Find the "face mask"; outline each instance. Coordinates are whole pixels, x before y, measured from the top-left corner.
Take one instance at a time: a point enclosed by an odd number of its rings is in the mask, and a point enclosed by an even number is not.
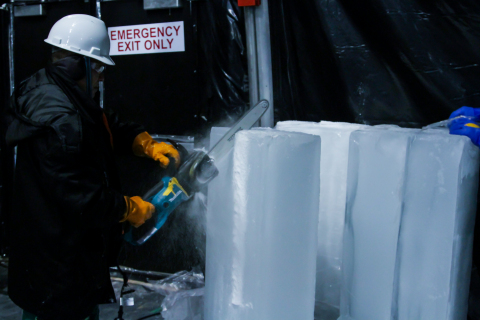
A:
[[[85,61],[83,57],[84,56],[75,55],[69,56],[59,60],[53,63],[53,65],[62,70],[70,76],[72,80],[77,81],[85,77],[86,73]]]

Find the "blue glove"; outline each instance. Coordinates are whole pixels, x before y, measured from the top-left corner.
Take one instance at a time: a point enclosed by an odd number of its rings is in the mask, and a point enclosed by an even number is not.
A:
[[[463,135],[469,137],[476,146],[480,147],[480,128],[469,118],[459,118],[452,121],[449,126],[450,134],[459,135]],[[463,107],[454,112],[450,118],[454,118],[463,115],[470,117],[476,117],[480,116],[480,109],[476,109],[467,107]],[[453,114],[460,111],[469,113],[464,114],[458,113],[455,115]]]
[[[450,119],[460,116],[465,116],[471,118],[471,120],[476,122],[480,120],[480,108],[474,108],[466,106],[464,106],[460,108],[451,113],[451,114],[449,118]]]

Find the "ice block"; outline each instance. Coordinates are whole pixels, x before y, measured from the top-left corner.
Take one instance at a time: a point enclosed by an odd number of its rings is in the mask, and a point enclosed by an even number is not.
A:
[[[414,134],[408,130],[393,130],[373,129],[354,131],[350,136],[345,227],[344,234],[343,263],[341,307],[341,320],[386,320],[391,319],[393,299],[397,246],[401,218],[406,167],[409,146]]]
[[[318,233],[317,266],[316,291],[316,314],[320,317],[327,318],[325,314],[335,312],[330,307],[335,307],[337,314],[340,303],[341,277],[343,234],[345,216],[345,210],[347,175],[349,143],[349,138],[352,131],[369,127],[365,125],[323,121],[319,123],[295,121],[277,122],[276,129],[285,131],[300,132],[321,136],[321,152],[322,156],[319,164],[320,168],[320,203]]]
[[[397,304],[393,309],[393,319],[404,320],[416,319],[429,320],[445,320],[466,319],[469,287],[473,234],[478,184],[479,158],[479,149],[472,144],[467,137],[450,135],[447,130],[431,130],[417,133],[409,151],[405,195],[405,202],[402,217],[397,256],[397,267],[395,295]]]
[[[236,134],[234,150],[217,165],[220,175],[210,183],[208,193],[205,305],[205,320],[278,320],[283,319],[312,320],[314,309],[315,271],[319,193],[320,137],[298,133],[284,132],[270,129],[242,131]]]

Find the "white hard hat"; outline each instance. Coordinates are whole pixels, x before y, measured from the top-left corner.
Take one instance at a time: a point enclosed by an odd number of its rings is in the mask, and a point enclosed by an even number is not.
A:
[[[43,40],[52,45],[60,48],[66,50],[98,60],[108,65],[116,65],[109,56],[110,48],[110,41],[108,35],[107,29],[103,21],[90,15],[77,14],[66,16],[56,22],[51,29],[47,39]]]

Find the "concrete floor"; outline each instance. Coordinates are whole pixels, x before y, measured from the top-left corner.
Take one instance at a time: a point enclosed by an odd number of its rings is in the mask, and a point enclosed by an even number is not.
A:
[[[135,320],[161,311],[160,307],[163,300],[164,296],[148,290],[143,287],[134,285],[130,285],[130,287],[136,290],[133,295],[135,299],[135,306],[124,307],[124,313],[123,318],[126,320]],[[22,316],[22,310],[18,307],[9,299],[7,289],[7,268],[0,266],[0,320],[21,320]],[[119,306],[117,302],[116,304],[100,305],[100,320],[114,320],[118,315]],[[113,285],[118,298],[122,283],[120,282],[114,281]],[[163,320],[164,318],[159,315],[147,319],[151,320]]]

